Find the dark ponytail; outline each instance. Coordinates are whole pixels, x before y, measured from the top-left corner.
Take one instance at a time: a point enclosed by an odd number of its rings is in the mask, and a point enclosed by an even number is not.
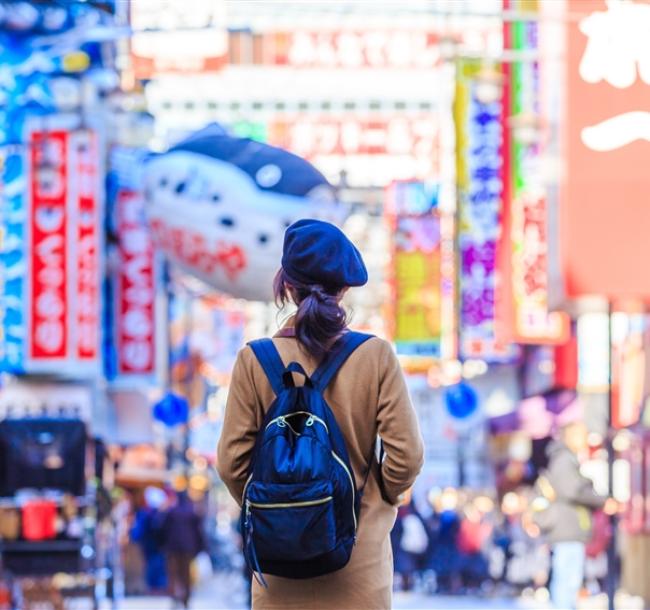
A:
[[[340,294],[344,287],[331,288],[316,284],[306,284],[295,280],[287,275],[281,268],[274,279],[274,292],[277,305],[281,308],[291,300],[295,302],[298,307],[295,323],[296,338],[313,357],[321,360],[333,342],[344,330],[347,324],[347,314],[340,304]]]

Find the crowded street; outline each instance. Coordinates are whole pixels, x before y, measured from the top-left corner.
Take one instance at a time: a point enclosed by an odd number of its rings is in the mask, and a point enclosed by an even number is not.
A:
[[[239,610],[374,610],[405,609],[642,610],[650,608],[650,283],[650,203],[650,0],[0,0],[0,610]]]

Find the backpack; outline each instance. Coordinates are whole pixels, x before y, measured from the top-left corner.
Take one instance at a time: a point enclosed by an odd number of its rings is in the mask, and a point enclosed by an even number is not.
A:
[[[249,344],[268,378],[276,397],[265,417],[254,447],[242,499],[241,530],[246,561],[260,583],[267,586],[262,573],[296,579],[311,578],[339,570],[348,563],[356,537],[363,488],[358,492],[343,435],[330,408],[324,400],[323,392],[352,352],[372,336],[350,331],[339,338],[310,379],[300,364],[294,361],[285,367],[272,341],[268,339],[255,340]],[[305,385],[296,387],[291,373],[298,373],[305,377]]]

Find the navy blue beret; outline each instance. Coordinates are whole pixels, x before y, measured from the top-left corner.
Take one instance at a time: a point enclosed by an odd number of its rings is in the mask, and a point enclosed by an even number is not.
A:
[[[332,288],[362,286],[368,282],[368,274],[360,252],[341,230],[329,223],[311,219],[303,219],[292,224],[285,232],[282,266],[286,273],[292,278],[302,283],[317,284]]]

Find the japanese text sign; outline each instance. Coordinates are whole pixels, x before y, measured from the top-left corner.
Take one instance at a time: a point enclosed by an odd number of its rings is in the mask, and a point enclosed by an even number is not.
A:
[[[650,24],[650,3],[637,1],[606,2],[602,0],[568,0],[567,11],[580,17],[570,22],[567,31],[568,56],[567,67],[566,164],[562,208],[561,242],[565,282],[568,295],[598,294],[612,298],[650,298],[650,273],[639,273],[639,264],[650,259],[650,241],[647,234],[650,223],[650,208],[647,201],[650,188],[650,173],[643,161],[650,152],[650,46],[647,41]]]
[[[153,245],[150,232],[145,222],[144,201],[140,193],[132,190],[122,189],[117,193],[116,208],[116,224],[119,237],[119,266],[116,290],[116,324],[118,360],[117,373],[121,375],[153,375],[156,369],[156,344],[155,289],[156,271]]]

